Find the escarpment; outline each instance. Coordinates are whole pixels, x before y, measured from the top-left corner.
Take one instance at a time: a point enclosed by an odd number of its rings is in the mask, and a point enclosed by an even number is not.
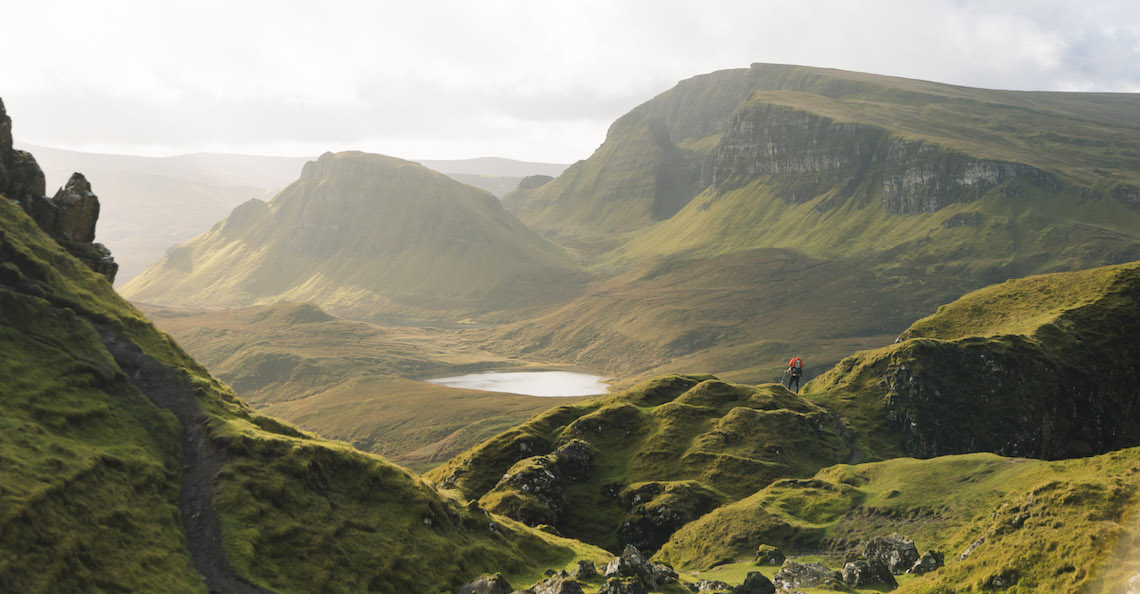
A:
[[[1000,185],[1021,180],[1049,192],[1057,192],[1061,185],[1054,175],[1028,165],[973,157],[960,151],[921,140],[903,138],[882,127],[856,122],[841,121],[785,106],[759,102],[744,106],[733,115],[720,140],[707,159],[702,170],[702,184],[719,193],[741,187],[762,176],[771,176],[778,195],[788,203],[800,203],[836,190],[833,198],[817,206],[817,210],[837,207],[840,199],[856,198],[864,207],[874,197],[879,197],[883,209],[892,214],[932,213],[956,202],[973,202]]]

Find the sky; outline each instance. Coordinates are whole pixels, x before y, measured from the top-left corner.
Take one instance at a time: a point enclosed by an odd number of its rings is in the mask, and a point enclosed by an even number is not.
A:
[[[588,157],[602,142],[610,122],[686,77],[763,62],[838,68],[980,87],[1024,90],[1140,92],[1140,1],[969,0],[627,0],[470,0],[466,1],[180,0],[0,0],[0,27],[6,58],[0,61],[0,94],[12,119],[17,142],[83,151],[161,156],[199,152],[301,156],[352,149],[415,159],[454,159],[494,156],[567,164]]]

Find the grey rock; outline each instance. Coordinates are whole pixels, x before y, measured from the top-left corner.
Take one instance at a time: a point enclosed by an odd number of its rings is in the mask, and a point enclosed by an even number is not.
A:
[[[598,573],[595,565],[592,561],[584,560],[579,560],[575,569],[571,571],[572,577],[582,580],[593,578],[598,575]]]
[[[913,539],[897,534],[872,538],[864,545],[863,554],[868,560],[877,560],[884,564],[893,575],[901,575],[913,566],[915,562],[919,560],[919,554]]]
[[[473,581],[460,587],[456,594],[510,594],[514,590],[501,574],[495,574],[485,574]]]
[[[725,582],[716,580],[699,580],[696,584],[696,592],[725,592],[730,591],[731,586]]]
[[[640,580],[633,578],[610,578],[602,585],[597,594],[647,594],[647,590]]]
[[[928,550],[913,564],[911,568],[907,570],[907,574],[924,574],[938,569],[944,566],[944,555],[941,551]]]
[[[96,223],[99,215],[100,207],[98,199],[92,191],[90,184],[82,174],[74,173],[64,187],[59,190],[51,200],[56,209],[53,228],[44,228],[51,234],[76,243],[89,243],[94,241]]]
[[[563,478],[570,481],[584,481],[590,477],[594,455],[592,450],[586,442],[574,439],[557,449],[554,453],[554,460]]]
[[[846,563],[842,571],[843,582],[852,587],[863,587],[881,585],[885,585],[893,589],[899,585],[896,580],[885,564],[877,559],[863,559]]]
[[[531,587],[535,594],[583,594],[582,588],[573,578],[557,575]]]
[[[846,588],[841,573],[830,569],[820,563],[810,563],[802,564],[787,560],[772,580],[776,587],[782,589],[788,589],[804,587],[809,588],[822,588],[842,590]]]
[[[772,581],[759,572],[749,572],[746,577],[743,583],[737,586],[731,590],[732,594],[775,594],[776,588]]]

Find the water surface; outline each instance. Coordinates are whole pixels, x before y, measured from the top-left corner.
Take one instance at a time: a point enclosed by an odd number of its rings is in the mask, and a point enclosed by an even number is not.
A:
[[[544,371],[498,372],[490,371],[457,376],[423,380],[430,383],[453,387],[548,397],[559,396],[581,396],[602,394],[606,392],[608,386],[602,382],[602,377],[584,373],[561,371]]]

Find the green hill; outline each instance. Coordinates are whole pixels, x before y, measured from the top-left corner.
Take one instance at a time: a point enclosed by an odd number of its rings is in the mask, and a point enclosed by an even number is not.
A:
[[[3,384],[0,418],[6,436],[0,447],[0,590],[15,592],[104,591],[266,592],[448,591],[486,571],[499,570],[533,580],[543,568],[570,566],[575,558],[601,559],[601,552],[462,505],[439,494],[417,476],[377,457],[302,433],[288,425],[253,412],[116,294],[107,281],[65,251],[14,203],[0,197],[0,378]]]
[[[172,305],[235,307],[289,301],[315,303],[335,314],[356,319],[444,317],[454,319],[495,310],[536,307],[576,292],[584,276],[564,251],[534,234],[501,208],[495,197],[413,163],[383,156],[348,152],[325,155],[305,166],[301,177],[268,204],[254,199],[236,208],[230,217],[185,245],[173,247],[160,261],[122,289],[123,295],[134,300]]]
[[[1140,384],[1135,363],[1140,357],[1135,337],[1140,335],[1140,263],[1019,279],[973,292],[915,323],[891,346],[852,355],[805,387],[804,394],[849,420],[869,457],[882,459],[903,455],[923,457],[978,451],[1053,459],[1100,453],[1140,444],[1140,419],[1135,413]]]
[[[493,511],[535,524],[550,524],[566,535],[616,551],[630,543],[644,550],[657,549],[674,530],[725,502],[740,499],[782,477],[807,477],[820,468],[847,459],[850,452],[839,427],[827,412],[778,386],[754,387],[724,383],[711,376],[666,376],[637,385],[622,393],[554,409],[501,434],[424,475],[444,488],[449,488]]]
[[[681,568],[720,565],[722,569],[757,570],[751,559],[760,545],[776,546],[792,558],[821,560],[831,567],[841,567],[844,554],[871,537],[899,533],[914,539],[919,551],[936,550],[945,554],[946,567],[920,576],[899,576],[899,592],[1026,591],[1117,592],[1140,568],[1133,553],[1138,526],[1135,496],[1140,480],[1137,470],[1140,450],[1131,449],[1086,459],[1048,462],[975,454],[925,460],[901,459],[855,466],[841,465],[823,470],[809,480],[782,480],[742,500],[722,507],[680,529],[655,558]],[[994,585],[1003,576],[1006,587]]]

